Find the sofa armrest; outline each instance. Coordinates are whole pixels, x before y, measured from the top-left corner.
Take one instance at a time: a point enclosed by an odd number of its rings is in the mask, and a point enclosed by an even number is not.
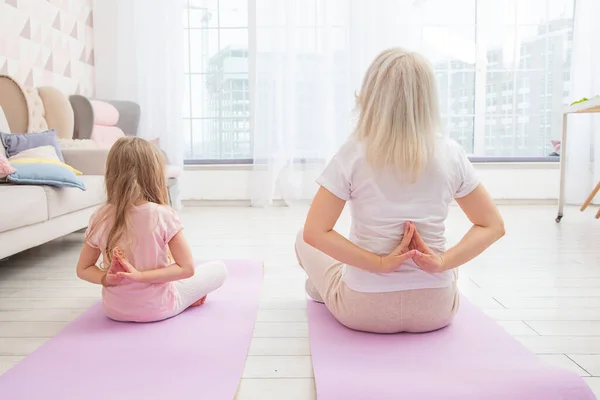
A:
[[[61,149],[65,160],[65,163],[80,171],[85,175],[104,175],[106,160],[108,155],[109,149],[105,148],[73,148],[69,149]]]

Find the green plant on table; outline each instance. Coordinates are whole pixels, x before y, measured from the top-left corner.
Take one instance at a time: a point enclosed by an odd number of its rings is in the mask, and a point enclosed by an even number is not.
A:
[[[583,98],[572,103],[570,104],[573,105],[578,104],[591,100],[586,97]],[[596,95],[591,99],[600,97],[600,95]]]

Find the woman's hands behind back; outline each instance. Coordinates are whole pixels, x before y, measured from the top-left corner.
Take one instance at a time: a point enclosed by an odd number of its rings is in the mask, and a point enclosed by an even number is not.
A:
[[[444,271],[445,267],[443,257],[438,255],[427,246],[417,230],[415,224],[411,222],[406,222],[404,234],[402,241],[391,253],[386,256],[382,256],[380,260],[381,270],[382,273],[390,273],[399,269],[403,263],[411,259],[424,271],[430,273],[438,273]]]
[[[414,234],[412,235],[412,239],[409,246],[409,249],[416,252],[412,258],[415,263],[424,271],[430,273],[438,273],[446,270],[442,256],[435,253],[426,244],[414,226],[413,222],[406,222],[414,227]]]
[[[404,235],[400,243],[392,252],[385,256],[380,256],[380,265],[381,273],[390,273],[399,269],[401,265],[413,257],[417,253],[416,249],[411,248],[416,230],[414,224],[407,222],[405,225]]]

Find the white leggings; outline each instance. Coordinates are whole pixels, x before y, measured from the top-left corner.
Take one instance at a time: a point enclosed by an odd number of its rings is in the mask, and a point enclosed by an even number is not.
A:
[[[178,302],[171,317],[179,314],[196,302],[205,296],[222,286],[227,276],[227,271],[225,265],[222,261],[213,261],[202,264],[196,266],[194,276],[184,280],[173,282],[175,288],[178,292]]]

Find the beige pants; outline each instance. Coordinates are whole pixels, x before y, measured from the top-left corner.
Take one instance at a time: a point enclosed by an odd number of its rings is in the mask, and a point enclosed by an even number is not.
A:
[[[459,303],[459,294],[455,282],[453,286],[446,288],[411,290],[393,292],[373,293],[364,293],[355,291],[347,287],[342,280],[342,264],[327,255],[304,242],[301,230],[296,239],[296,253],[300,264],[306,271],[309,281],[307,285],[312,284],[331,313],[340,323],[351,329],[373,333],[426,332],[436,330],[447,326],[452,320],[458,309]]]

